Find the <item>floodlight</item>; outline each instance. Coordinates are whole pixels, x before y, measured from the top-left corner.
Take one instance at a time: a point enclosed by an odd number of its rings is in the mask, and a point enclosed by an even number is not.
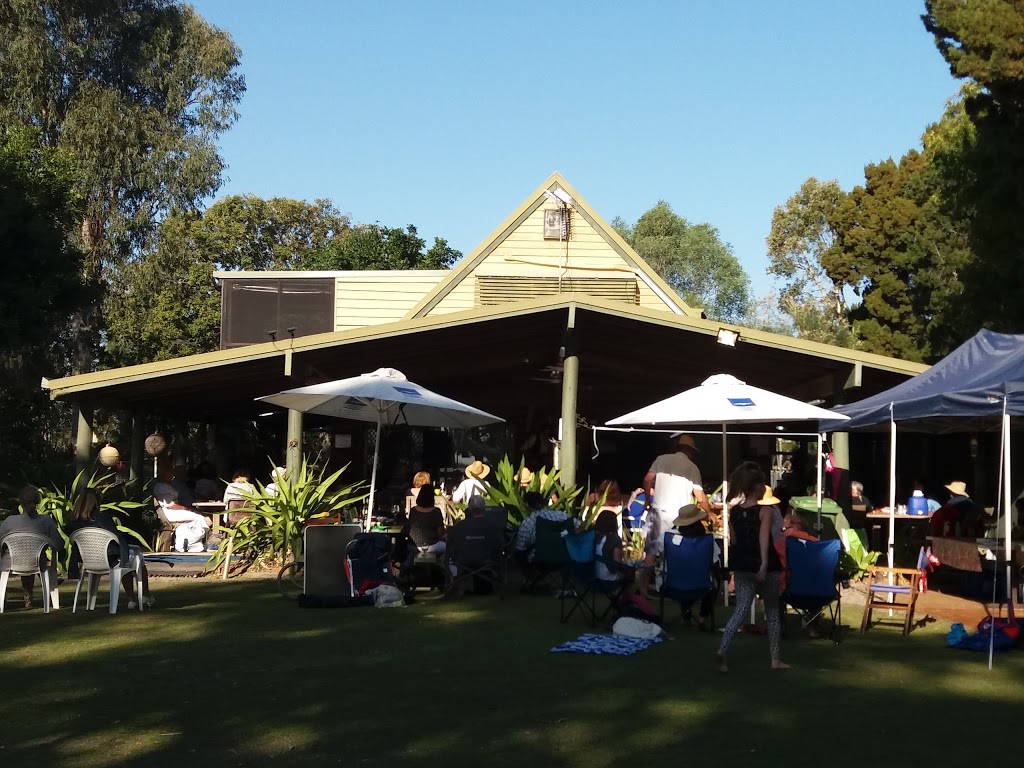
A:
[[[556,188],[553,192],[554,197],[563,204],[568,205],[572,205],[574,202],[573,198],[566,192],[560,188]]]
[[[717,334],[717,342],[720,344],[731,347],[735,347],[740,337],[740,335],[738,331],[725,328],[720,328]]]

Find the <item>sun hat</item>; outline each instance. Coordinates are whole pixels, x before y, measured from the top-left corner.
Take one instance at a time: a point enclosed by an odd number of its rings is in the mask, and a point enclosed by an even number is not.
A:
[[[472,478],[482,480],[489,474],[490,468],[478,459],[466,467],[465,472],[466,476]]]
[[[284,467],[275,467],[271,473],[271,478],[273,482],[281,482],[286,479],[287,471]]]
[[[764,494],[762,498],[758,502],[759,505],[772,506],[777,505],[781,503],[780,499],[775,496],[771,487],[766,486]]]
[[[680,508],[677,516],[673,523],[673,527],[684,527],[703,520],[707,518],[707,513],[694,504],[689,504]]]
[[[962,481],[954,481],[944,487],[953,494],[959,496],[968,496],[966,483]]]
[[[534,477],[534,473],[527,467],[523,467],[517,474],[517,479],[520,484],[524,486],[529,485]]]
[[[678,435],[677,442],[677,447],[679,448],[688,447],[697,452],[699,451],[692,436],[687,434]]]

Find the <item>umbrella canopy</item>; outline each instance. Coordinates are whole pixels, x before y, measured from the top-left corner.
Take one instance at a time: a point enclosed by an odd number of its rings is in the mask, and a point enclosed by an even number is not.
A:
[[[410,381],[401,372],[391,368],[381,368],[373,372],[335,381],[287,390],[256,399],[286,408],[303,412],[382,424],[407,424],[411,426],[469,428],[504,421],[499,417],[443,396]]]
[[[766,390],[751,386],[728,374],[717,374],[706,379],[701,385],[607,422],[608,426],[647,425],[674,425],[712,423],[721,425],[723,433],[722,462],[723,481],[728,477],[728,462],[726,452],[726,424],[733,424],[781,421],[817,421],[823,418],[838,418],[835,413]],[[728,505],[723,503],[725,547],[725,564],[728,565]],[[818,524],[820,529],[821,485],[819,476],[818,489]],[[723,482],[723,502],[728,492],[727,483]]]
[[[607,422],[608,426],[633,425],[688,424],[708,423],[721,424],[751,423],[781,421],[812,421],[842,418],[835,413],[773,392],[748,385],[731,375],[717,374],[706,379],[701,385]]]
[[[377,423],[377,438],[375,443],[369,503],[366,523],[368,528],[375,495],[381,429],[383,425],[403,424],[414,426],[458,428],[468,428],[504,421],[498,417],[460,402],[447,398],[410,381],[401,372],[391,368],[381,368],[373,372],[331,382],[286,390],[257,400],[302,412]]]

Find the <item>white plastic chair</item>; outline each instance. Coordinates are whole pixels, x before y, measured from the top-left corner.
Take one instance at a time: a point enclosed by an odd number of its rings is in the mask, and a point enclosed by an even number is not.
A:
[[[140,612],[144,607],[142,597],[142,557],[138,554],[132,553],[128,563],[109,564],[108,549],[111,542],[120,547],[118,537],[110,531],[98,528],[81,528],[70,536],[71,544],[77,546],[81,559],[80,579],[76,588],[73,607],[73,612],[77,611],[78,600],[83,583],[88,580],[86,609],[91,611],[95,609],[100,579],[105,575],[109,577],[110,587],[109,613],[116,615],[122,577],[127,573],[132,573],[135,577],[137,601]]]
[[[10,567],[0,572],[0,613],[4,612],[7,587],[10,576],[20,576],[39,575],[42,584],[44,613],[48,613],[52,606],[59,609],[59,599],[55,574],[52,568],[48,568],[40,565],[44,549],[53,547],[53,543],[47,536],[37,533],[23,531],[10,533],[0,540],[0,554],[6,548],[11,560]]]

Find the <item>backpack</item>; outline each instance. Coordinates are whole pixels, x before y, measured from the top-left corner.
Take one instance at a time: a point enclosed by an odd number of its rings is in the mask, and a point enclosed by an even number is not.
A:
[[[380,584],[395,585],[395,577],[391,567],[391,540],[385,533],[357,533],[346,548],[345,569],[349,583],[351,596],[361,595]]]

